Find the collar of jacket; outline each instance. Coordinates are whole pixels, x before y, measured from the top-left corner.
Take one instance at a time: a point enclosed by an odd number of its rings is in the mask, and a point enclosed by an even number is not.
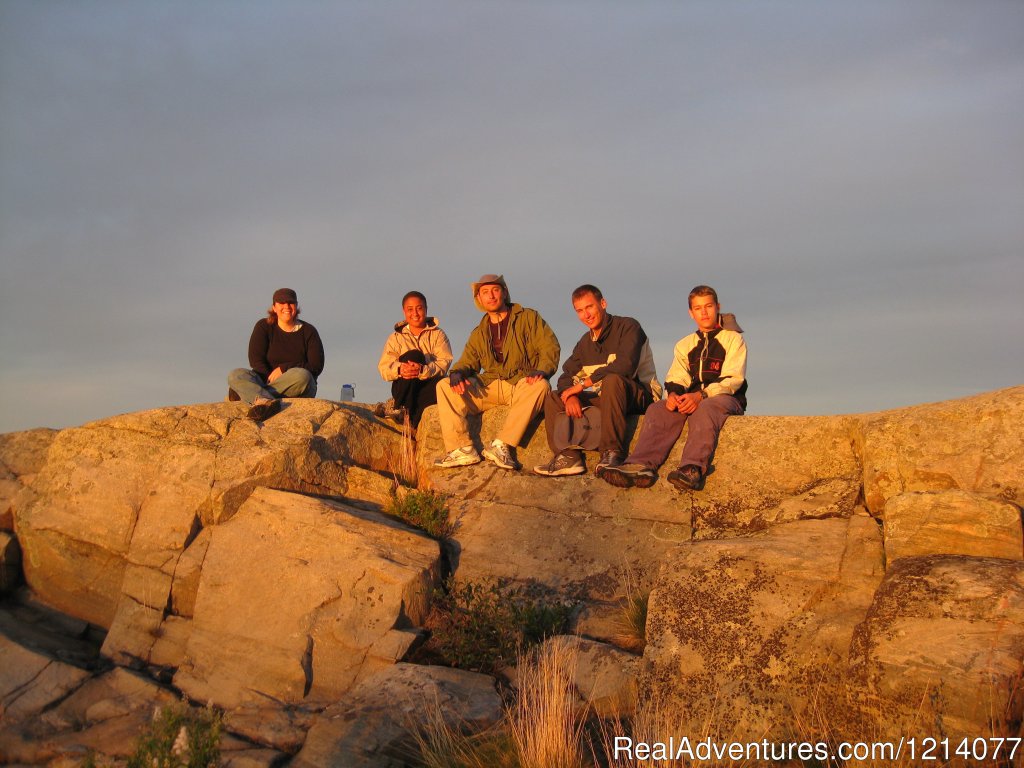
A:
[[[438,323],[435,317],[431,316],[426,318],[425,329],[431,329],[437,327]],[[408,322],[403,320],[394,325],[394,331],[399,333],[404,331],[408,325]]]
[[[718,333],[724,329],[720,326],[709,332],[705,332],[698,329],[697,332],[698,337],[702,339],[711,339],[715,338],[718,334]]]
[[[588,336],[593,343],[600,343],[602,339],[608,336],[618,316],[608,313],[606,316],[606,321],[598,338],[594,339],[591,332],[588,331]]]
[[[514,320],[516,316],[522,313],[524,308],[520,304],[516,303],[509,308],[509,316],[510,320]],[[485,313],[478,327],[485,330],[487,329],[487,323],[490,323],[489,314]]]

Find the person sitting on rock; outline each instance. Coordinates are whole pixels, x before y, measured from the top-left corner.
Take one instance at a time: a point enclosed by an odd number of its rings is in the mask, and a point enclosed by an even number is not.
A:
[[[598,287],[586,283],[572,292],[572,304],[580,320],[588,329],[564,364],[554,392],[550,392],[544,401],[545,423],[548,441],[554,456],[549,463],[535,467],[535,473],[546,476],[582,475],[586,470],[582,450],[556,445],[555,422],[564,414],[571,418],[582,418],[584,406],[595,406],[600,413],[600,458],[595,471],[599,477],[607,467],[620,466],[626,453],[627,414],[644,412],[661,394],[648,337],[639,323],[633,318],[613,315],[607,312],[607,303]]]
[[[485,313],[478,327],[470,334],[461,357],[453,366],[449,377],[437,385],[438,413],[446,455],[434,462],[436,467],[449,468],[475,464],[482,460],[469,437],[467,417],[499,405],[509,405],[509,411],[499,435],[483,451],[483,456],[501,468],[511,470],[520,468],[514,452],[534,416],[539,413],[550,387],[547,380],[557,370],[560,348],[554,332],[535,310],[511,303],[507,286],[502,275],[487,274],[471,285],[476,308]]]
[[[666,378],[667,399],[656,402],[647,409],[638,440],[625,463],[617,467],[607,467],[601,475],[604,480],[618,487],[649,487],[656,481],[655,470],[663,464],[688,420],[689,428],[679,467],[668,474],[667,481],[681,490],[700,490],[720,431],[728,416],[742,414],[746,407],[746,347],[739,328],[731,317],[733,330],[721,325],[717,293],[710,286],[698,285],[689,293],[689,313],[697,326],[697,331],[679,341],[675,347],[673,361]]]
[[[438,324],[436,318],[427,316],[427,300],[419,291],[410,291],[402,298],[402,309],[406,319],[394,325],[394,331],[387,339],[378,366],[382,379],[392,382],[392,398],[385,403],[378,403],[373,410],[378,417],[388,416],[403,422],[407,416],[409,425],[415,430],[425,409],[436,402],[436,386],[446,375],[453,359],[453,355],[448,337]]]
[[[250,338],[248,350],[250,369],[241,368],[233,370],[228,376],[229,398],[242,400],[252,405],[247,415],[255,420],[262,420],[279,411],[281,397],[315,397],[318,377],[324,368],[324,349],[319,335],[313,324],[298,321],[300,313],[296,292],[288,287],[275,291],[267,318],[257,321]]]

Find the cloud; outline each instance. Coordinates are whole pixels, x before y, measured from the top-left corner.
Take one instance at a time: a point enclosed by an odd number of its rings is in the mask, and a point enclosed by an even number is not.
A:
[[[327,398],[352,381],[361,400],[385,397],[375,361],[406,289],[423,289],[457,346],[477,320],[467,285],[482,272],[505,272],[516,299],[542,310],[568,350],[581,333],[567,296],[582,281],[601,285],[615,310],[638,317],[651,335],[663,374],[675,340],[689,330],[684,294],[697,282],[713,283],[749,332],[752,412],[820,413],[889,407],[1021,383],[1024,367],[998,331],[1022,326],[1024,161],[1019,140],[1024,124],[1024,8],[1002,2],[827,5],[783,2],[742,8],[712,3],[243,3],[144,5],[103,0],[85,6],[9,1],[0,8],[0,344],[8,361],[0,377],[7,391],[24,381],[40,382],[18,407],[0,410],[0,430],[75,422],[133,408],[221,398],[227,371],[243,363],[248,332],[276,287],[291,285],[325,340],[329,360],[319,391]],[[950,364],[950,350],[971,350],[970,364]]]

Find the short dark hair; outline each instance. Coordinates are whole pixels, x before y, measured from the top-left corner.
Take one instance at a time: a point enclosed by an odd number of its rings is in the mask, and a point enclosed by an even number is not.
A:
[[[603,299],[603,295],[599,288],[591,284],[584,284],[576,288],[572,293],[572,301],[575,302],[588,293],[593,295],[597,301],[601,301]]]
[[[692,307],[692,301],[695,297],[702,296],[712,296],[716,305],[720,303],[716,291],[708,285],[698,285],[690,291],[688,299],[688,307]]]
[[[413,290],[406,293],[402,298],[401,303],[402,308],[407,300],[411,298],[416,298],[420,299],[423,303],[426,308],[427,304],[427,300],[424,294],[418,291]]]

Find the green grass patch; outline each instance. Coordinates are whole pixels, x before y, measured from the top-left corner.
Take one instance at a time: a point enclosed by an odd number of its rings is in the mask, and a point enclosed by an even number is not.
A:
[[[207,768],[220,765],[221,715],[210,708],[193,708],[182,702],[159,708],[151,722],[140,737],[136,750],[127,763],[127,768]]]
[[[450,518],[447,495],[431,490],[416,490],[393,496],[385,512],[400,519],[409,524],[424,531],[433,538],[442,539],[450,537],[456,526]]]
[[[423,650],[431,662],[444,664],[466,670],[490,673],[504,664],[513,663],[519,653],[539,643],[545,638],[565,631],[572,607],[555,599],[533,596],[523,586],[514,586],[504,582],[460,582],[451,577],[442,590],[435,590],[431,614],[427,622],[431,635]]]

